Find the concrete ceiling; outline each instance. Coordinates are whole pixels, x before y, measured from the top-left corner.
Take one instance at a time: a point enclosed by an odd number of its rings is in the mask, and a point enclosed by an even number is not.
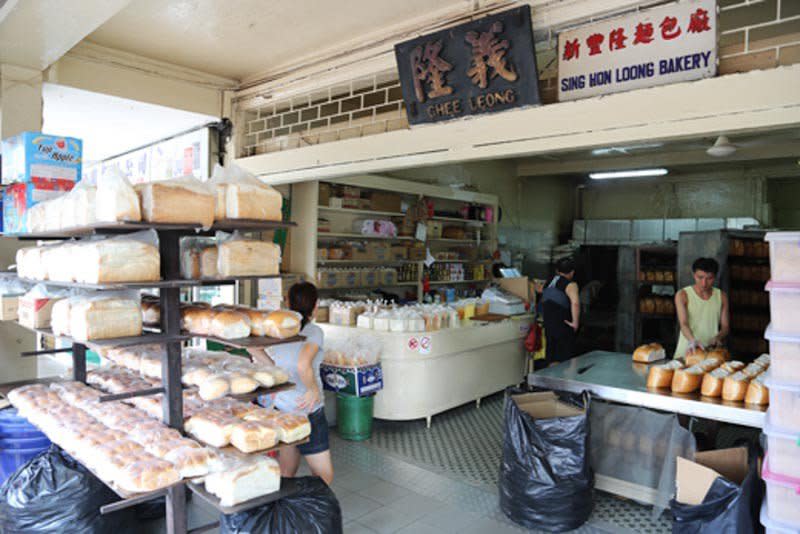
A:
[[[87,40],[106,46],[240,80],[255,74],[271,72],[299,62],[311,54],[317,55],[351,41],[368,42],[366,36],[375,34],[394,24],[428,16],[440,10],[460,8],[467,12],[474,5],[473,0],[405,0],[401,1],[349,0],[343,10],[343,3],[320,0],[170,0],[134,0],[89,36]]]

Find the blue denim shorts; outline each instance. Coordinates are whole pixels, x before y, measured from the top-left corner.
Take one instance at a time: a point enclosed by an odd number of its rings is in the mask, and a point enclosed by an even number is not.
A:
[[[309,437],[309,442],[298,446],[297,449],[303,455],[311,455],[321,453],[329,450],[329,429],[327,420],[324,412],[324,408],[320,408],[308,415],[311,427],[311,433]]]

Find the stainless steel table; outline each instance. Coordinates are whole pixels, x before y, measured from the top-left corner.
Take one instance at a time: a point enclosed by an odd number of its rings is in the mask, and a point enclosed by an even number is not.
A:
[[[601,351],[593,351],[568,361],[528,375],[528,383],[534,386],[577,393],[587,390],[597,397],[609,401],[714,420],[751,427],[762,428],[764,424],[766,407],[747,405],[741,402],[729,402],[716,398],[701,397],[699,393],[691,394],[672,393],[669,389],[647,389],[646,382],[649,367],[664,361],[645,364],[632,362],[631,354]]]

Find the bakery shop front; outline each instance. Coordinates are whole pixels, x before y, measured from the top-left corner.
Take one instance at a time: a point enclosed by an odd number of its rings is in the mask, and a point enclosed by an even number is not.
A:
[[[451,5],[423,16],[414,5],[357,6],[364,16],[345,21],[319,6],[331,23],[286,24],[308,43],[339,25],[350,33],[313,57],[291,49],[287,33],[222,17],[201,2],[196,12],[167,17],[161,5],[122,9],[43,74],[0,67],[0,81],[25,80],[35,99],[3,90],[4,258],[16,271],[3,277],[1,340],[12,348],[14,380],[0,389],[16,411],[0,411],[1,517],[20,532],[44,497],[71,505],[42,507],[63,525],[76,524],[79,509],[103,532],[117,521],[145,531],[403,531],[499,530],[512,526],[559,531],[586,526],[628,528],[679,531],[724,487],[737,517],[712,515],[732,530],[797,529],[792,488],[800,485],[796,448],[800,331],[796,316],[800,217],[797,156],[800,72],[788,4],[694,0],[651,7],[647,2],[514,5],[491,2]],[[54,85],[198,113],[216,120],[152,143],[136,143],[76,169],[77,162],[105,137],[95,130],[47,136],[58,103],[47,96]],[[63,471],[104,496],[95,500],[43,482],[45,470]],[[163,516],[147,520],[129,515],[133,506],[165,497]],[[534,446],[558,437],[572,468]],[[26,134],[11,130],[9,109],[29,109]],[[154,29],[168,38],[156,49],[139,39]],[[537,472],[564,473],[576,469],[571,480],[539,480]],[[35,161],[29,148],[38,146],[61,161]],[[218,25],[223,40],[209,38],[202,16]],[[26,332],[31,346],[14,345],[15,332]],[[289,6],[275,6],[275,15],[292,21]],[[382,19],[380,39],[364,25]],[[265,61],[264,46],[285,59]],[[372,36],[353,48],[353,35]]]

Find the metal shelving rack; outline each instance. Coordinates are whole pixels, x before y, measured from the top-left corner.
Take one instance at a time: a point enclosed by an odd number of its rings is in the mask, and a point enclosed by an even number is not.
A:
[[[158,233],[161,264],[161,282],[90,284],[44,281],[45,284],[63,287],[106,290],[155,288],[159,290],[161,324],[159,333],[148,333],[135,337],[85,342],[73,340],[71,348],[24,352],[21,356],[34,356],[72,351],[73,379],[85,383],[87,378],[86,357],[87,346],[161,344],[166,346],[165,357],[162,361],[162,387],[105,396],[104,401],[163,393],[162,407],[164,423],[183,433],[183,399],[181,343],[195,336],[181,331],[180,304],[180,291],[182,287],[230,284],[243,279],[271,278],[268,276],[249,276],[215,280],[182,280],[180,273],[179,239],[184,236],[213,235],[218,230],[255,232],[294,227],[296,223],[243,220],[217,221],[212,228],[203,230],[194,225],[180,224],[120,223],[100,223],[64,231],[5,236],[25,240],[52,240],[94,235],[124,234],[152,228]],[[115,490],[123,500],[101,507],[101,514],[110,513],[164,496],[166,500],[166,521],[168,534],[188,534],[186,503],[186,487],[205,500],[214,500],[199,484],[187,480],[172,486],[148,493],[131,495]],[[262,505],[284,497],[292,490],[291,486],[237,506],[237,511]],[[267,337],[263,341],[216,340],[232,346],[265,346],[299,341],[301,336],[278,341]],[[32,381],[0,385],[0,390],[9,389]],[[200,532],[216,527],[216,523],[194,529],[190,532]],[[51,331],[45,329],[38,332],[52,336]],[[48,382],[44,379],[32,382]],[[221,509],[218,503],[214,507]]]

